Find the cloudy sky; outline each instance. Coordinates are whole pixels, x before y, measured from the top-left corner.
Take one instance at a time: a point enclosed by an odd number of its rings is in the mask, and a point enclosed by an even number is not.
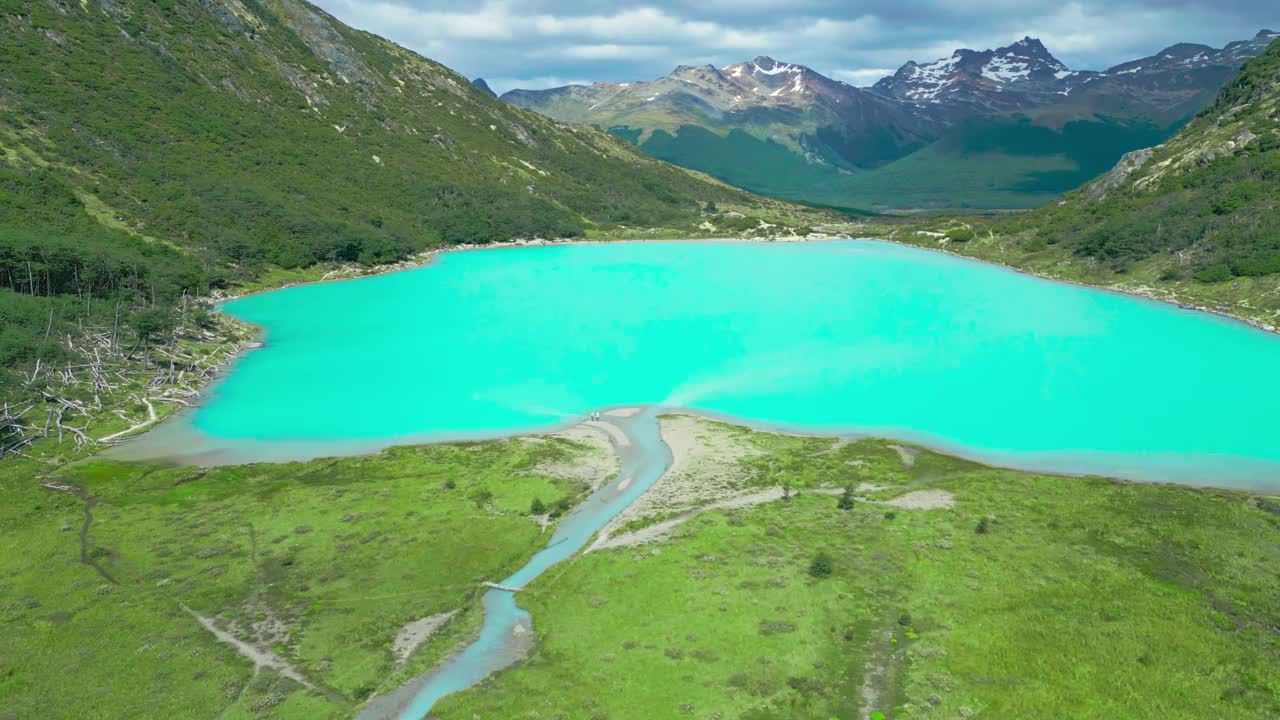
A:
[[[959,46],[980,49],[1005,45],[1026,35],[1040,38],[1059,59],[1076,69],[1099,69],[1150,54],[1178,41],[1219,45],[1249,37],[1264,27],[1280,28],[1280,9],[1275,0],[862,0],[666,0],[644,3],[603,0],[560,1],[554,0],[312,0],[348,24],[377,33],[473,77],[484,77],[498,93],[515,87],[538,88],[597,80],[645,80],[663,75],[679,64],[726,64],[762,55],[807,65],[823,73],[857,85],[867,85],[911,59],[927,61],[946,56]]]

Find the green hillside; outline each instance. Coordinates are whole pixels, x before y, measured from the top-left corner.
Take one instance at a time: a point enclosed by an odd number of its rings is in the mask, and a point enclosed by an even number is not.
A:
[[[673,133],[656,129],[646,136],[637,128],[613,127],[611,133],[633,142],[648,155],[685,167],[696,169],[753,192],[800,201],[876,210],[950,208],[1001,209],[1030,209],[1108,170],[1123,153],[1157,144],[1170,136],[1179,126],[1101,116],[1071,119],[1059,124],[1021,115],[970,118],[922,149],[875,169],[838,168],[828,163],[817,163],[787,145],[736,128],[720,133],[695,125],[684,125]]]
[[[709,201],[753,215],[779,206],[645,156],[602,131],[566,126],[498,101],[446,67],[340,23],[301,0],[261,0],[40,2],[0,1],[0,204],[0,370],[65,360],[68,350],[60,335],[84,320],[140,340],[169,332],[176,300],[252,280],[271,267],[304,268],[318,263],[394,261],[430,247],[531,237],[569,237],[627,227],[696,228]],[[2,393],[12,393],[17,377],[7,374]]]
[[[1091,257],[1122,273],[1135,262],[1163,257],[1165,279],[1193,278],[1207,283],[1280,273],[1280,157],[1280,45],[1279,41],[1248,64],[1184,130],[1159,147],[1130,156],[1113,171],[1057,203],[1024,218],[1018,226],[1027,230],[1033,241],[1061,245],[1076,254]]]
[[[813,188],[840,181],[841,172],[829,165],[811,163],[793,149],[771,139],[763,139],[736,127],[721,134],[697,125],[684,125],[673,132],[654,130],[637,146],[646,153],[668,162],[704,172],[735,186],[763,194],[798,200],[817,200]],[[637,141],[642,131],[629,128],[615,127],[609,130],[617,136]]]

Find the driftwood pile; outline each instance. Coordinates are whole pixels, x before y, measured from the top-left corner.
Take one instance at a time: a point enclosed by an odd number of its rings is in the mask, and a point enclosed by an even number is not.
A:
[[[39,361],[23,380],[31,399],[16,403],[4,403],[0,413],[0,458],[21,452],[33,442],[55,436],[59,442],[73,440],[77,448],[114,444],[160,420],[154,403],[167,403],[190,407],[203,389],[229,360],[243,349],[245,342],[227,323],[221,335],[199,327],[180,327],[169,344],[126,346],[118,342],[118,334],[111,329],[87,328],[77,337],[68,334],[60,340],[76,360],[57,367]],[[111,415],[117,416],[129,424],[125,430],[95,438],[89,429],[94,420]],[[175,340],[181,338],[213,346],[211,350],[194,351]],[[146,408],[146,416],[136,417],[139,408]]]

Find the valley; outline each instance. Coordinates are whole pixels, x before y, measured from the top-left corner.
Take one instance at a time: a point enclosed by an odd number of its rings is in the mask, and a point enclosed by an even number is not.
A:
[[[1219,48],[1184,43],[1101,72],[1069,70],[1038,40],[1029,37],[1005,47],[979,52],[961,48],[948,58],[921,64],[912,62],[866,89],[828,78],[813,69],[764,56],[720,68],[680,66],[668,76],[652,81],[571,86],[537,91],[511,90],[502,99],[561,120],[606,128],[654,157],[709,173],[736,186],[767,195],[839,207],[879,211],[949,208],[1020,209],[1035,207],[1109,169],[1124,153],[1160,143],[1200,110],[1245,61],[1261,52],[1278,34],[1263,30],[1255,38]]]
[[[787,61],[780,34],[737,30],[764,6],[685,9],[587,10],[486,5],[483,14],[398,0],[371,4],[292,0],[0,0],[0,720],[421,720],[425,718],[976,720],[1037,717],[1266,720],[1280,716],[1280,457],[1275,441],[1280,290],[1280,35],[1216,34],[1221,47],[1184,43],[1099,71],[1072,69],[1033,36],[1043,24],[1010,8],[1012,44],[925,60],[993,32],[957,34],[974,7],[954,8],[902,31],[889,15],[865,22],[915,49],[925,23],[943,23],[946,42],[863,88]],[[655,80],[567,84],[566,59],[607,61],[635,48],[686,64]],[[428,59],[460,44],[556,82],[530,92]],[[349,19],[361,12],[391,20],[422,42],[399,45]],[[851,46],[864,24],[792,15],[788,32],[836,28]],[[1070,41],[1118,42],[1091,17]]]

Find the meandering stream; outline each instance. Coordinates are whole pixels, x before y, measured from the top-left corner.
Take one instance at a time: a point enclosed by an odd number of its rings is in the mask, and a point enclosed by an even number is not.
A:
[[[547,569],[577,553],[607,522],[624,509],[662,476],[671,463],[671,452],[660,437],[656,408],[649,408],[629,417],[606,415],[599,421],[612,424],[621,430],[625,442],[615,443],[622,464],[617,478],[592,493],[586,500],[560,521],[546,547],[531,558],[524,566],[497,584],[507,588],[521,589]],[[358,716],[358,720],[421,720],[442,696],[471,686],[493,673],[515,662],[529,650],[532,642],[532,622],[528,613],[518,607],[517,592],[491,588],[483,595],[484,620],[479,636],[472,644],[437,667],[395,691],[373,699]]]
[[[390,444],[520,434],[576,423],[589,408],[631,405],[651,408],[633,417],[604,417],[623,431],[621,474],[561,521],[547,547],[499,585],[518,589],[583,547],[600,528],[657,480],[671,462],[652,408],[685,409],[780,428],[829,434],[873,434],[907,439],[980,460],[1030,469],[1214,485],[1280,489],[1280,385],[1272,381],[1280,360],[1280,338],[1229,320],[1113,293],[1056,283],[937,253],[871,241],[839,241],[790,245],[758,243],[632,243],[528,248],[445,254],[432,266],[366,279],[299,287],[229,302],[224,310],[263,326],[267,346],[245,355],[196,412],[149,433],[122,453],[205,462],[274,460],[367,452]],[[478,640],[434,670],[369,704],[360,718],[418,720],[444,695],[467,687],[522,657],[532,643],[532,620],[518,605],[518,592],[494,589],[483,595],[484,621]]]

